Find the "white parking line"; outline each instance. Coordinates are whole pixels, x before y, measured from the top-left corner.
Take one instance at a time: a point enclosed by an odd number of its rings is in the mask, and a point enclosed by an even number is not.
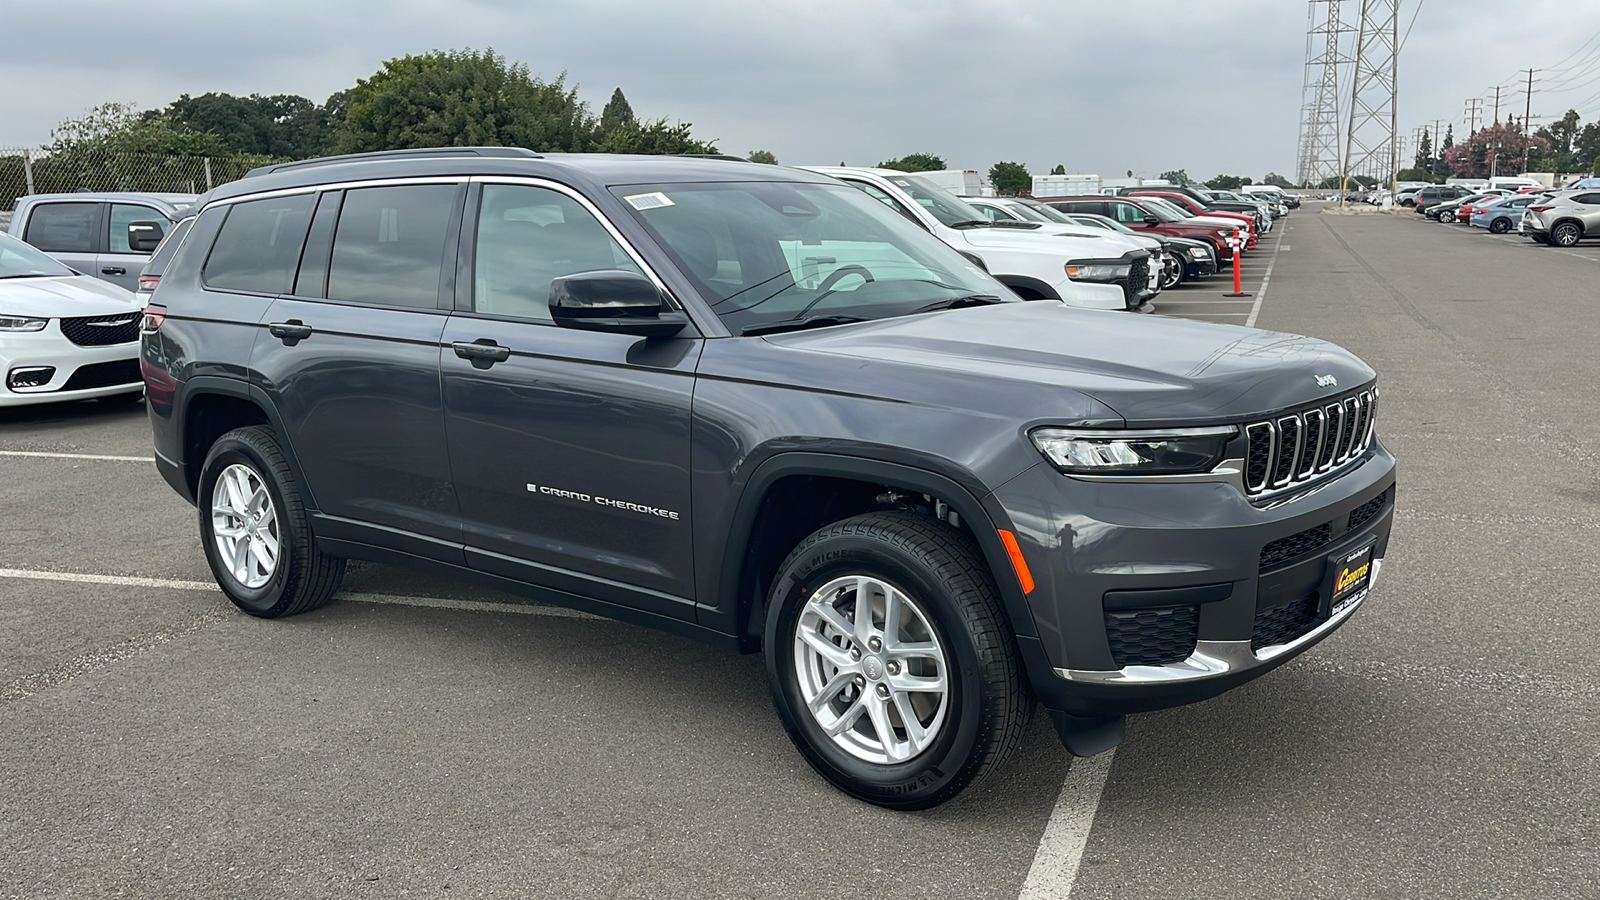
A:
[[[1245,327],[1255,327],[1278,255],[1284,249],[1281,236],[1269,260],[1266,272],[1254,299],[1254,303],[1245,323]]]
[[[0,456],[91,460],[154,463],[154,457],[127,456],[31,451],[0,450]]]
[[[420,596],[395,595],[360,592],[338,592],[336,598],[352,602],[425,607],[487,612],[499,612],[562,618],[595,619],[604,618],[586,612],[557,606],[460,600]],[[115,586],[161,588],[174,590],[219,591],[216,583],[130,576],[0,568],[0,578],[55,581]]]
[[[1019,895],[1019,900],[1066,900],[1072,891],[1115,752],[1114,750],[1093,757],[1074,759],[1042,836],[1034,859]]]

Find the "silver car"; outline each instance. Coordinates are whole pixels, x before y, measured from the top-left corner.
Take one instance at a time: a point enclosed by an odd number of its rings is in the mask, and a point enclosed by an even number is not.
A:
[[[1600,228],[1600,190],[1580,190],[1559,193],[1545,200],[1532,204],[1524,211],[1520,230],[1534,241],[1562,247],[1573,247],[1585,236]]]

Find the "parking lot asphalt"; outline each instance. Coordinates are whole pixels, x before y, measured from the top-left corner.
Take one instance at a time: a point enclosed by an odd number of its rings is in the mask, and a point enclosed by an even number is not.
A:
[[[1600,246],[1561,251],[1403,216],[1326,216],[1308,203],[1245,259],[1246,303],[1221,305],[1222,277],[1161,295],[1156,312],[1310,334],[1345,344],[1379,369],[1384,401],[1378,432],[1400,460],[1397,524],[1381,580],[1365,607],[1331,639],[1272,674],[1211,702],[1130,719],[1127,741],[1108,759],[1070,761],[1039,715],[1018,755],[979,788],[930,813],[892,813],[846,799],[813,775],[789,743],[771,706],[759,658],[728,655],[682,638],[541,606],[386,565],[353,565],[339,603],[293,619],[263,622],[237,612],[210,586],[194,514],[154,473],[143,410],[91,403],[0,414],[0,898],[104,897],[1046,897],[1594,897],[1600,792],[1600,611],[1592,597],[1600,567],[1600,422],[1586,373],[1600,335]]]

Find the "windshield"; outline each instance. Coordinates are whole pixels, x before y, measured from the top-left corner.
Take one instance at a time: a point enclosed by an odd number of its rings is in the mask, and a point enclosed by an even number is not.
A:
[[[1146,196],[1139,198],[1147,209],[1154,211],[1155,215],[1167,222],[1174,222],[1196,217],[1193,212],[1163,198]]]
[[[952,227],[972,222],[989,222],[988,218],[976,208],[934,184],[920,177],[908,175],[886,176],[888,181],[897,186],[944,225]]]
[[[1079,218],[1080,221],[1100,227],[1128,234],[1136,234],[1132,229],[1117,221],[1106,217],[1098,216],[1084,216]]]
[[[1016,300],[1002,285],[951,248],[874,199],[846,185],[793,182],[750,182],[746,183],[685,183],[620,186],[612,189],[696,287],[724,323],[734,333],[779,322],[819,316],[878,318],[909,314],[929,305],[982,296]]]
[[[0,279],[75,275],[73,271],[53,258],[22,241],[4,234],[0,234]]]
[[[1064,213],[1036,201],[1026,200],[1015,200],[1012,205],[1023,215],[1031,215],[1037,217],[1035,221],[1071,224],[1081,224],[1072,217]]]
[[[1059,219],[1050,217],[1038,209],[1021,202],[1006,203],[1004,207],[1022,219],[1035,222],[1058,224],[1067,221],[1065,216]]]

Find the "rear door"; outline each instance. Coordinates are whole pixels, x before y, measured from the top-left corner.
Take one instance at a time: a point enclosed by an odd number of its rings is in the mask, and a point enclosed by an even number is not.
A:
[[[264,239],[316,206],[295,284],[275,299],[261,322],[251,359],[252,377],[272,398],[313,495],[319,536],[369,543],[460,564],[460,509],[451,482],[445,443],[439,375],[440,340],[448,314],[440,297],[453,297],[454,260],[465,182],[460,179],[432,183],[383,184],[264,202],[254,226]]]
[[[97,202],[65,201],[48,201],[33,205],[28,211],[23,238],[26,242],[47,253],[82,274],[98,276],[98,255],[101,245],[105,204]]]
[[[548,314],[550,283],[558,276],[601,269],[647,270],[595,207],[565,185],[531,180],[482,185],[464,231],[458,310],[446,327],[441,366],[451,467],[462,510],[468,563],[487,572],[684,620],[694,620],[690,495],[690,407],[702,340],[691,332],[666,340],[559,328]]]

